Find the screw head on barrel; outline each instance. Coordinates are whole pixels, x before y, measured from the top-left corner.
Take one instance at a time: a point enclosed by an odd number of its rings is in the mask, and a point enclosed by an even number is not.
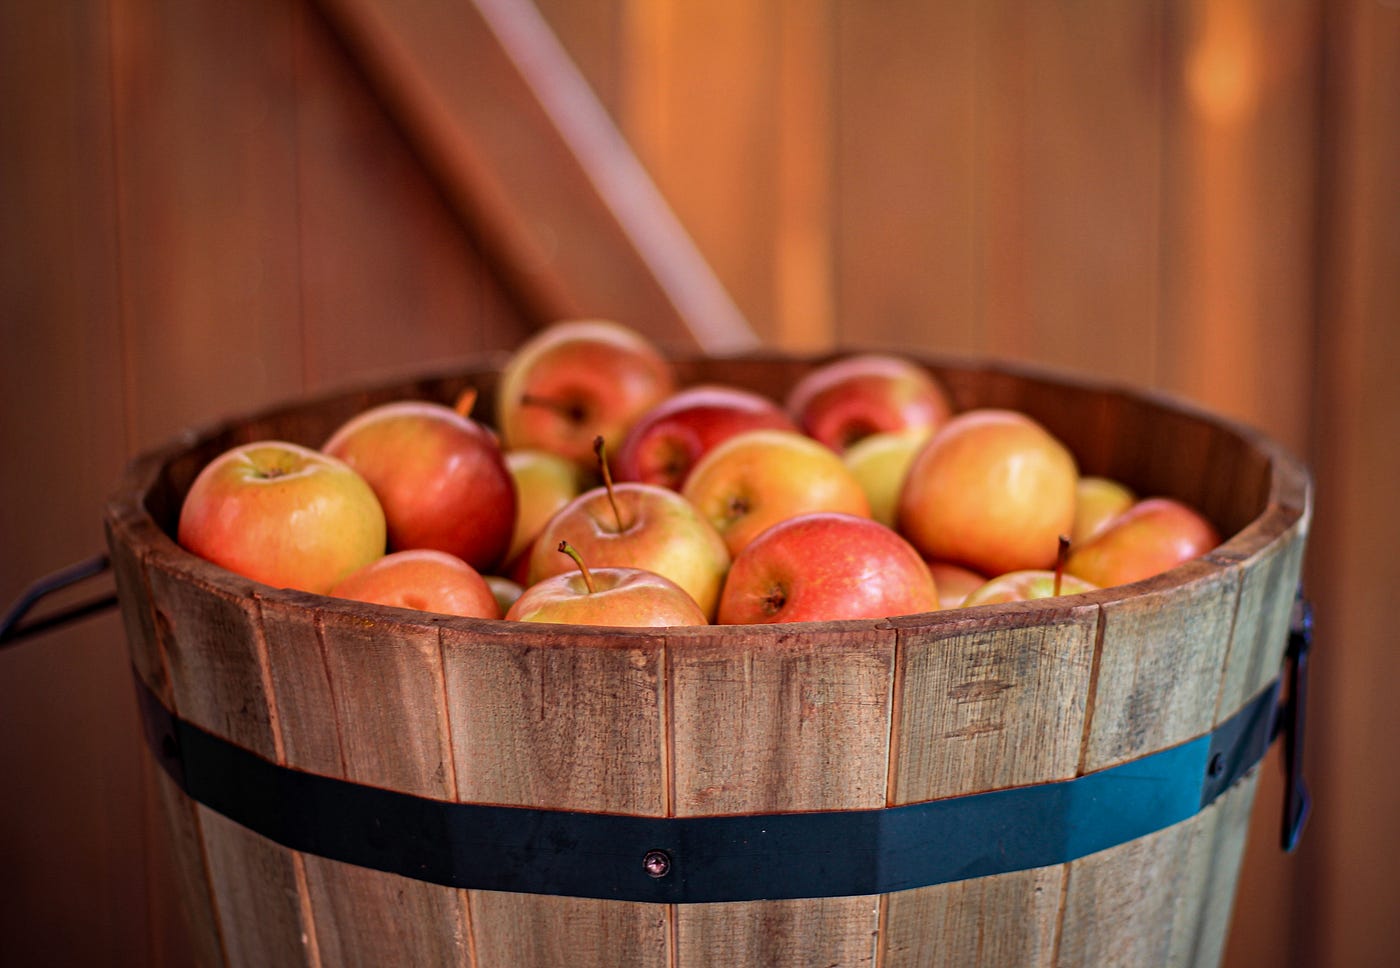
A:
[[[659,850],[649,850],[643,858],[643,866],[648,875],[654,878],[660,878],[666,876],[671,868],[671,859],[666,852]]]

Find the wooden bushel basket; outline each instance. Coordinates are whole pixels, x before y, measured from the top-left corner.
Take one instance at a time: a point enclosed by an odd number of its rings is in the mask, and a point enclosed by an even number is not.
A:
[[[1174,495],[1201,508],[1229,538],[1215,552],[1146,582],[1087,595],[881,620],[640,632],[440,617],[273,589],[200,561],[172,540],[181,499],[196,474],[213,456],[238,442],[278,437],[317,447],[348,417],[378,402],[411,397],[447,401],[474,385],[488,420],[496,370],[466,369],[296,404],[193,435],[134,463],[107,510],[107,534],[153,755],[165,769],[151,771],[180,876],[190,933],[203,963],[257,965],[472,965],[487,966],[1216,965],[1222,954],[1258,771],[1257,755],[1203,809],[1117,844],[1087,851],[1047,844],[1049,862],[900,882],[901,859],[917,867],[926,848],[956,851],[986,835],[989,790],[1014,798],[1067,787],[1196,747],[1247,709],[1272,709],[1311,510],[1306,470],[1265,438],[1158,397],[993,365],[927,361],[954,394],[956,405],[1009,407],[1029,412],[1070,446],[1084,471],[1123,479],[1144,495]],[[954,829],[929,827],[922,842],[874,839],[874,871],[834,876],[880,888],[832,895],[824,851],[845,852],[848,861],[872,826],[947,804],[978,804],[984,819]],[[677,362],[683,382],[724,381],[779,396],[819,360],[749,358]],[[436,821],[369,821],[365,803],[455,807],[469,819],[454,834]],[[1129,817],[1134,803],[1099,803],[1098,814],[1071,814],[1074,842],[1094,844],[1084,816]],[[567,825],[582,817],[591,829],[645,832],[615,845],[584,843]],[[316,845],[349,837],[354,858]],[[409,870],[373,860],[405,849]],[[490,818],[517,825],[491,842]],[[706,841],[720,823],[742,832]],[[450,857],[474,872],[455,881]],[[717,866],[730,872],[697,888]]]

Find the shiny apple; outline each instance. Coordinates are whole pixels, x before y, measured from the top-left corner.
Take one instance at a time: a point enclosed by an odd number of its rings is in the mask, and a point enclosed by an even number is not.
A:
[[[441,551],[425,549],[414,549],[391,553],[365,566],[338,582],[328,593],[333,596],[365,602],[450,615],[496,619],[501,617],[502,611],[493,592],[482,575],[461,559]]]
[[[865,492],[838,455],[824,445],[802,434],[778,430],[757,430],[740,433],[715,446],[695,465],[681,492],[719,532],[734,557],[756,536],[773,524],[799,514],[822,511],[842,512],[868,518],[871,512]]]
[[[777,403],[757,393],[740,388],[710,384],[703,384],[681,389],[643,414],[618,447],[615,462],[617,480],[640,481],[679,490],[695,463],[714,446],[739,432],[756,429],[798,430],[793,421]]]
[[[321,450],[346,462],[367,480],[384,507],[391,551],[424,548],[444,551],[465,561],[479,571],[491,570],[501,561],[509,548],[515,524],[517,503],[516,488],[494,433],[462,412],[441,404],[423,401],[400,401],[371,408],[346,422],[324,444]]]
[[[720,624],[747,624],[877,618],[936,610],[940,607],[934,581],[918,552],[892,529],[868,518],[838,513],[811,513],[780,521],[756,536],[736,557],[725,584],[717,617]]]
[[[384,512],[370,485],[343,461],[286,441],[262,441],[241,445],[219,455],[201,470],[183,500],[177,528],[177,540],[186,550],[241,575],[269,585],[325,594],[340,579],[385,554],[386,529]]]
[[[1066,447],[1037,422],[1022,413],[997,409],[980,409],[956,415],[927,442],[911,463],[899,501],[897,519],[898,529],[928,558],[955,562],[989,575],[1051,567],[1056,559],[1060,535],[1068,534],[1073,522],[1078,465]]]
[[[951,401],[944,387],[927,369],[904,357],[886,353],[863,353],[840,358],[813,369],[793,386],[786,399],[786,407],[804,432],[839,452],[871,434],[917,428],[933,431],[946,422],[952,413]]]
[[[601,434],[614,449],[642,414],[675,391],[673,368],[650,341],[632,329],[607,320],[573,320],[551,324],[520,346],[508,359],[499,379],[495,415],[507,450],[540,449],[562,456],[586,471],[593,467],[593,440]]]
[[[1113,519],[1111,523],[1093,539],[1072,549],[1065,567],[1067,572],[1103,587],[1121,585],[1151,577],[1208,552],[1220,543],[1219,533],[1204,516],[1180,501],[1162,496],[1139,501]]]
[[[552,516],[533,545],[528,574],[528,585],[575,568],[571,560],[556,549],[564,539],[593,567],[635,567],[659,573],[689,592],[707,618],[713,616],[731,557],[723,538],[696,506],[674,491],[658,485],[635,482],[614,483],[606,472],[603,485],[584,492]],[[600,445],[599,462],[606,468]]]
[[[1058,575],[1054,570],[1025,570],[997,576],[967,595],[962,603],[962,607],[1039,599],[1079,594],[1097,590],[1098,586],[1069,574]]]
[[[506,614],[506,620],[599,626],[654,627],[695,626],[708,624],[706,617],[689,593],[665,577],[644,569],[628,567],[589,567],[581,557],[575,557],[576,566],[569,571],[545,579],[526,589]],[[563,541],[557,551],[568,553],[569,545]]]

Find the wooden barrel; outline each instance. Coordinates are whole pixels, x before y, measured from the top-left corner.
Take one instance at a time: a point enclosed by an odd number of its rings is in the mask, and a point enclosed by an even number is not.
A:
[[[108,536],[138,688],[146,700],[161,811],[175,852],[189,927],[202,962],[213,965],[733,966],[816,965],[1216,965],[1222,952],[1258,772],[1252,768],[1176,822],[1110,846],[998,845],[1008,862],[900,881],[899,861],[976,840],[997,797],[1061,792],[1221,735],[1246,707],[1260,709],[1280,671],[1310,511],[1310,484],[1304,468],[1260,435],[1158,397],[994,364],[927,360],[962,407],[1003,406],[1031,413],[1075,451],[1082,469],[1199,506],[1229,538],[1213,553],[1152,580],[1082,596],[854,622],[631,632],[447,618],[279,590],[245,580],[183,552],[172,539],[182,496],[205,462],[236,443],[275,437],[316,446],[353,413],[402,397],[447,401],[474,385],[489,416],[497,369],[484,362],[418,380],[305,401],[193,434],[133,464],[107,509]],[[530,822],[477,852],[493,860],[464,881],[428,869],[477,833],[434,833],[408,872],[375,860],[397,833],[362,813],[375,798],[477,811],[462,830],[498,815]],[[626,871],[597,891],[557,872],[607,867],[580,838],[537,826],[583,819],[596,824],[683,824],[687,843],[652,854],[639,839]],[[683,381],[724,381],[779,396],[820,359],[752,358],[677,361]],[[686,871],[734,859],[705,857],[701,844],[721,823],[743,831],[720,850],[759,851],[709,890],[686,896]],[[912,835],[898,825],[939,805],[978,806],[982,820]],[[811,856],[829,848],[861,856],[870,829],[879,870],[835,877]],[[358,831],[368,862],[319,851],[348,824],[341,807],[375,829]],[[797,824],[787,845],[757,844],[783,823]],[[1098,803],[1099,818],[1133,817],[1135,805]],[[533,881],[526,870],[543,849],[557,866]],[[219,797],[252,801],[256,824]],[[201,761],[206,747],[222,749],[220,767]],[[311,813],[285,800],[320,797]]]

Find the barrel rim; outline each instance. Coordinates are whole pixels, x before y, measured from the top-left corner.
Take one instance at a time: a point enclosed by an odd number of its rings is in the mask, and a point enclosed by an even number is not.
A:
[[[1027,627],[1053,621],[1057,614],[1088,606],[1100,606],[1183,587],[1261,555],[1309,526],[1312,510],[1312,479],[1306,467],[1281,444],[1247,424],[1215,413],[1169,392],[1102,379],[1047,366],[975,356],[905,354],[936,372],[957,372],[970,377],[999,376],[1091,393],[1117,395],[1219,429],[1268,461],[1269,485],[1265,505],[1256,516],[1207,554],[1148,579],[1076,595],[869,619],[753,625],[649,628],[606,626],[543,626],[541,630],[568,631],[573,637],[616,640],[620,636],[665,636],[668,641],[714,637],[716,629],[771,630],[791,635],[875,632],[914,627],[952,632],[969,624],[987,628]],[[244,577],[186,551],[158,524],[147,504],[167,466],[189,452],[249,425],[369,396],[427,394],[433,385],[499,372],[500,353],[461,358],[404,379],[360,381],[224,417],[190,429],[132,458],[108,498],[104,513],[110,532],[144,557],[161,561],[164,567],[221,593],[362,616],[386,623],[440,626],[468,634],[519,634],[522,623],[426,613],[274,587]],[[801,355],[769,350],[730,356],[672,356],[679,368],[733,363],[814,366],[866,349],[845,347],[818,354]]]

